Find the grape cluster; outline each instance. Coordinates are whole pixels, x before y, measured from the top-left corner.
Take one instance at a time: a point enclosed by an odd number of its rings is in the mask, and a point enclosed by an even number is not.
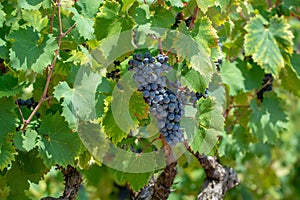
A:
[[[106,73],[106,77],[108,78],[112,78],[114,80],[119,80],[120,79],[120,75],[121,73],[120,69],[116,69],[114,70],[113,70],[109,72]]]
[[[263,80],[262,86],[263,86],[257,93],[257,99],[261,100],[262,102],[263,100],[263,94],[268,91],[271,91],[272,89],[273,78],[272,74],[268,73],[270,74],[265,74],[265,76]]]
[[[178,27],[180,22],[183,21],[184,21],[187,27],[189,27],[193,19],[193,16],[191,16],[187,18],[185,18],[183,13],[182,12],[178,12],[175,19],[175,23],[173,24],[171,28],[174,29]]]
[[[206,88],[204,92],[204,94],[201,92],[195,92],[197,93],[191,92],[190,97],[191,95],[190,99],[190,102],[194,104],[193,105],[195,108],[196,106],[197,101],[201,98],[207,98],[208,96],[208,88]]]
[[[17,100],[20,107],[21,106],[25,106],[30,109],[30,108],[34,107],[33,108],[38,104],[36,103],[35,103],[33,98],[30,98],[26,100],[20,99]]]
[[[21,99],[17,99],[18,105],[21,106],[25,106],[29,109],[34,109],[37,105],[38,103],[34,101],[34,99],[32,98],[30,98],[25,100]],[[38,119],[40,117],[40,113],[38,112],[35,113],[35,114]]]
[[[208,88],[205,89],[204,93],[200,92],[196,92],[190,91],[191,90],[187,87],[182,86],[179,81],[174,81],[176,82],[168,82],[167,84],[169,89],[171,89],[176,95],[179,100],[185,105],[186,105],[188,101],[193,104],[193,105],[196,109],[197,106],[196,105],[197,101],[201,98],[207,98],[208,96]]]
[[[138,84],[138,90],[142,92],[144,98],[146,103],[150,106],[150,112],[154,115],[157,120],[157,125],[161,134],[163,135],[168,144],[175,145],[179,142],[183,142],[183,132],[180,128],[180,122],[181,118],[184,113],[184,106],[181,100],[177,98],[176,94],[168,88],[168,81],[164,73],[170,71],[171,67],[166,63],[168,61],[168,57],[160,54],[155,58],[153,57],[148,52],[143,55],[141,54],[137,54],[133,55],[133,59],[129,60],[129,70],[134,70],[133,78]]]
[[[220,67],[222,64],[223,60],[221,59],[224,57],[221,56],[219,57],[218,58],[216,62],[215,60],[216,67],[218,72],[219,70],[220,72]],[[218,43],[218,47],[219,45],[220,52],[222,52],[222,48],[223,46],[221,42],[219,40]]]

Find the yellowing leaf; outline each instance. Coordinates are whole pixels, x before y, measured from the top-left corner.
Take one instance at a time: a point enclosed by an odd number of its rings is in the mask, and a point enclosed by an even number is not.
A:
[[[48,22],[48,19],[45,15],[44,18],[40,11],[36,10],[22,10],[22,17],[27,23],[33,27],[38,31],[40,31],[47,26]]]
[[[219,49],[218,44],[218,37],[216,33],[216,31],[213,27],[211,21],[206,17],[201,17],[203,18],[198,18],[195,22],[195,26],[193,29],[192,35],[195,40],[204,47],[207,52],[211,55],[211,48],[215,48]]]
[[[292,42],[293,35],[289,28],[290,27],[287,22],[284,18],[280,18],[276,16],[271,19],[270,22],[266,21],[262,16],[259,15],[251,19],[244,29],[248,32],[245,37],[245,54],[248,56],[252,55],[254,61],[258,63],[261,67],[265,69],[265,72],[274,74],[276,76],[280,70],[284,65],[284,58],[282,53],[286,53],[291,54]]]
[[[215,5],[215,0],[196,0],[198,7],[204,12],[202,13],[206,13],[209,7],[211,7]]]

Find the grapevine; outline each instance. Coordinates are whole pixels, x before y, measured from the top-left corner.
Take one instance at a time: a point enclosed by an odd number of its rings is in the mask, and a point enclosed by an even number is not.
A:
[[[300,83],[300,38],[299,29],[300,11],[299,0],[265,1],[210,1],[188,0],[128,1],[122,0],[100,1],[57,0],[19,0],[0,2],[0,199],[113,199],[286,199],[294,199],[300,195],[297,182],[300,172],[298,165],[299,159]]]

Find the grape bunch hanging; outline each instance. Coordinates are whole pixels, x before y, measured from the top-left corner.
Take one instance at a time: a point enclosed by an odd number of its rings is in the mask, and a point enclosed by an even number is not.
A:
[[[168,57],[160,54],[155,58],[153,57],[148,52],[143,55],[141,54],[137,54],[133,55],[133,59],[129,60],[129,70],[134,70],[133,78],[138,84],[138,90],[142,92],[144,98],[146,103],[150,106],[150,112],[154,115],[157,120],[157,124],[159,131],[165,139],[167,143],[173,146],[179,142],[183,142],[183,132],[180,128],[180,121],[184,113],[184,105],[181,99],[177,97],[173,90],[168,89],[168,82],[167,78],[163,73],[170,71],[171,67],[166,63],[168,61]]]

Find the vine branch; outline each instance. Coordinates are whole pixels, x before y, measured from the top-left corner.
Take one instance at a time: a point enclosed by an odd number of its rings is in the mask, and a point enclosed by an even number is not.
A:
[[[73,24],[64,34],[63,32],[61,16],[61,9],[60,0],[57,0],[55,4],[52,5],[54,5],[54,9],[53,13],[54,15],[56,8],[57,10],[58,19],[59,29],[59,34],[57,38],[57,42],[58,46],[55,52],[55,54],[50,66],[48,66],[46,76],[47,77],[42,96],[37,105],[34,109],[30,115],[27,120],[23,119],[23,123],[24,125],[22,129],[22,132],[24,132],[26,128],[34,116],[37,111],[44,101],[46,101],[51,98],[47,95],[52,76],[57,60],[57,59],[59,55],[61,43],[63,38],[73,30],[76,26],[76,24]],[[50,19],[50,32],[52,32],[53,21],[52,23]],[[23,116],[23,114],[20,115]]]
[[[61,171],[64,176],[65,184],[65,188],[62,196],[58,198],[50,197],[45,197],[40,200],[73,200],[75,199],[80,187],[83,180],[82,179],[82,175],[77,170],[77,169],[69,165],[68,165],[66,169],[60,166],[57,166],[57,169],[61,170]]]
[[[238,179],[237,175],[232,168],[228,167],[225,167],[218,162],[216,157],[214,157],[203,155],[198,152],[194,153],[191,149],[192,148],[188,147],[188,151],[192,153],[197,159],[203,167],[205,171],[206,175],[206,178],[202,186],[201,191],[198,196],[196,200],[210,200],[208,199],[222,200],[224,197],[227,191],[235,187],[239,184],[240,180]]]
[[[199,11],[200,10],[198,6],[197,5],[194,9],[194,11],[191,22],[189,26],[189,29],[193,29],[195,22],[195,21],[197,18]]]

